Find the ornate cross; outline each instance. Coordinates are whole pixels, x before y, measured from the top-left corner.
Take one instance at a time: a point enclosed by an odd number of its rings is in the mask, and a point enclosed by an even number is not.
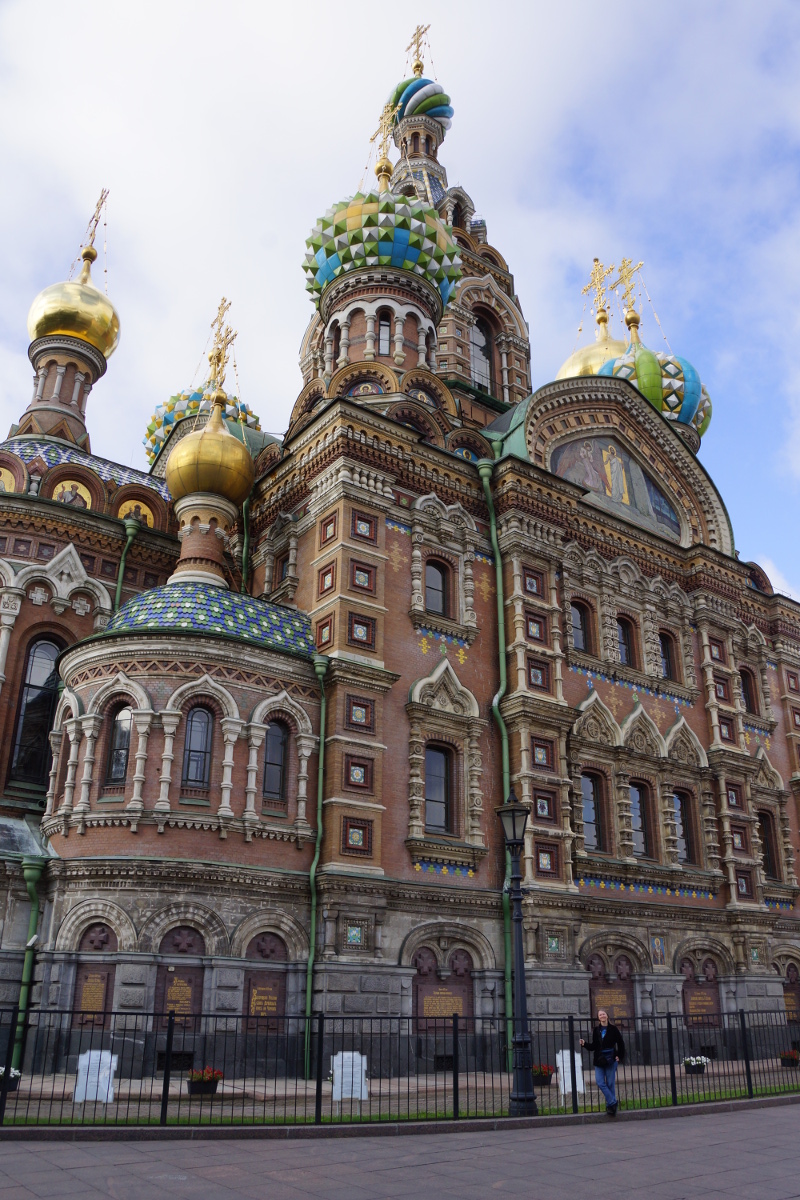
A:
[[[587,294],[593,291],[596,312],[606,308],[606,298],[605,281],[615,268],[612,263],[607,269],[596,256],[593,261],[593,266],[588,283],[582,288],[582,294]]]
[[[610,287],[615,291],[620,285],[624,288],[622,299],[623,307],[627,310],[633,309],[635,302],[635,287],[634,276],[644,265],[642,260],[634,266],[630,258],[622,258],[619,270],[619,277]]]
[[[103,188],[98,201],[93,215],[87,228],[87,236],[84,245],[93,246],[102,210],[106,203],[109,193],[109,189]]]
[[[370,139],[370,143],[378,143],[377,148],[379,158],[387,158],[392,126],[400,105],[393,107],[388,101],[383,108],[378,127]]]
[[[214,345],[209,357],[213,380],[217,389],[222,389],[225,377],[229,350],[238,333],[223,322],[231,304],[224,296],[220,302],[216,316],[212,322],[211,327],[214,334]]]
[[[416,76],[421,76],[423,68],[422,55],[422,42],[427,32],[430,28],[430,24],[424,25],[418,24],[406,49],[407,53],[413,50],[415,58],[411,68]]]

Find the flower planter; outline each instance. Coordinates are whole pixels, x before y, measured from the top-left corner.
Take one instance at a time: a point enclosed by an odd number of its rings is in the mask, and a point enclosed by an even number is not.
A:
[[[684,1069],[686,1074],[702,1075],[705,1071],[705,1064],[684,1064]]]
[[[7,1089],[7,1093],[15,1092],[18,1090],[19,1084],[19,1077],[12,1077],[9,1081]],[[0,1077],[0,1090],[2,1087],[2,1077]]]
[[[550,1086],[552,1079],[552,1072],[547,1073],[543,1072],[539,1073],[533,1072],[532,1078],[535,1086]]]
[[[780,1062],[782,1067],[789,1069],[797,1069],[800,1064],[797,1058],[781,1056]]]
[[[220,1080],[196,1080],[198,1081],[187,1080],[188,1091],[190,1096],[212,1096],[216,1094]]]

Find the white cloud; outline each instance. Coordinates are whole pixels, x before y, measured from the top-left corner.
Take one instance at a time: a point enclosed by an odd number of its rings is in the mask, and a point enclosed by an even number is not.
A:
[[[763,556],[756,560],[766,573],[773,587],[774,591],[790,597],[800,602],[800,586],[796,585],[790,581],[770,558]]]

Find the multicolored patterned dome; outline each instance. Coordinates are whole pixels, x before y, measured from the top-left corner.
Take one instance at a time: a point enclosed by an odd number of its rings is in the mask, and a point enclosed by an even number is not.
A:
[[[444,223],[435,209],[417,200],[387,192],[360,193],[331,207],[314,227],[306,243],[308,248],[303,265],[307,280],[306,286],[317,303],[327,285],[342,274],[369,267],[391,266],[412,272],[424,278],[439,291],[444,307],[448,303],[452,290],[462,273],[458,248],[452,236],[452,228]]]
[[[395,123],[413,115],[424,115],[436,120],[447,130],[451,127],[454,111],[450,103],[450,99],[441,85],[422,76],[415,76],[399,83],[390,95],[389,100],[392,110],[396,110]]]
[[[149,462],[153,463],[175,423],[183,418],[212,408],[212,393],[201,388],[184,390],[170,397],[166,403],[157,407],[148,424],[146,435],[143,440]],[[228,422],[243,423],[255,431],[260,431],[259,418],[255,415],[246,403],[238,400],[235,396],[228,394],[224,417]]]
[[[601,376],[611,376],[628,380],[669,420],[693,426],[701,438],[705,433],[711,420],[712,410],[711,400],[695,369],[687,360],[675,355],[651,351],[640,342],[637,335],[632,340],[625,354],[604,363],[597,373]]]

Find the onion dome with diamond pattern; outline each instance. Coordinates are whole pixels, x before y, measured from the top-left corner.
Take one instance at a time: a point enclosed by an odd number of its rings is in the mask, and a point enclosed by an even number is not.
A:
[[[33,342],[42,337],[64,335],[86,342],[108,359],[117,347],[120,333],[120,318],[108,297],[95,286],[91,276],[91,265],[98,255],[93,245],[85,245],[82,251],[83,265],[78,279],[54,284],[44,289],[34,300],[29,311],[27,323],[29,336]]]
[[[631,326],[631,341],[624,354],[603,364],[597,373],[601,376],[610,376],[630,381],[666,419],[693,427],[701,438],[708,428],[712,413],[711,400],[694,367],[684,358],[671,354],[651,351],[640,342],[636,327],[637,322]]]
[[[175,424],[182,419],[210,409],[213,403],[212,392],[203,388],[188,388],[172,396],[162,405],[157,406],[147,426],[146,435],[143,440],[149,462],[154,462]],[[244,424],[249,430],[260,431],[259,419],[246,404],[231,394],[227,394],[224,418],[229,427]]]
[[[452,228],[443,222],[436,209],[415,199],[386,192],[359,193],[332,206],[314,227],[306,243],[307,253],[303,264],[307,280],[306,286],[317,304],[327,285],[344,274],[369,267],[396,267],[422,277],[439,292],[444,306],[448,303],[452,290],[462,273],[458,248],[452,236]]]
[[[436,120],[447,130],[451,127],[454,111],[450,103],[450,98],[441,85],[420,75],[399,82],[388,99],[392,109],[395,113],[394,119],[396,123],[407,117],[423,115]]]

